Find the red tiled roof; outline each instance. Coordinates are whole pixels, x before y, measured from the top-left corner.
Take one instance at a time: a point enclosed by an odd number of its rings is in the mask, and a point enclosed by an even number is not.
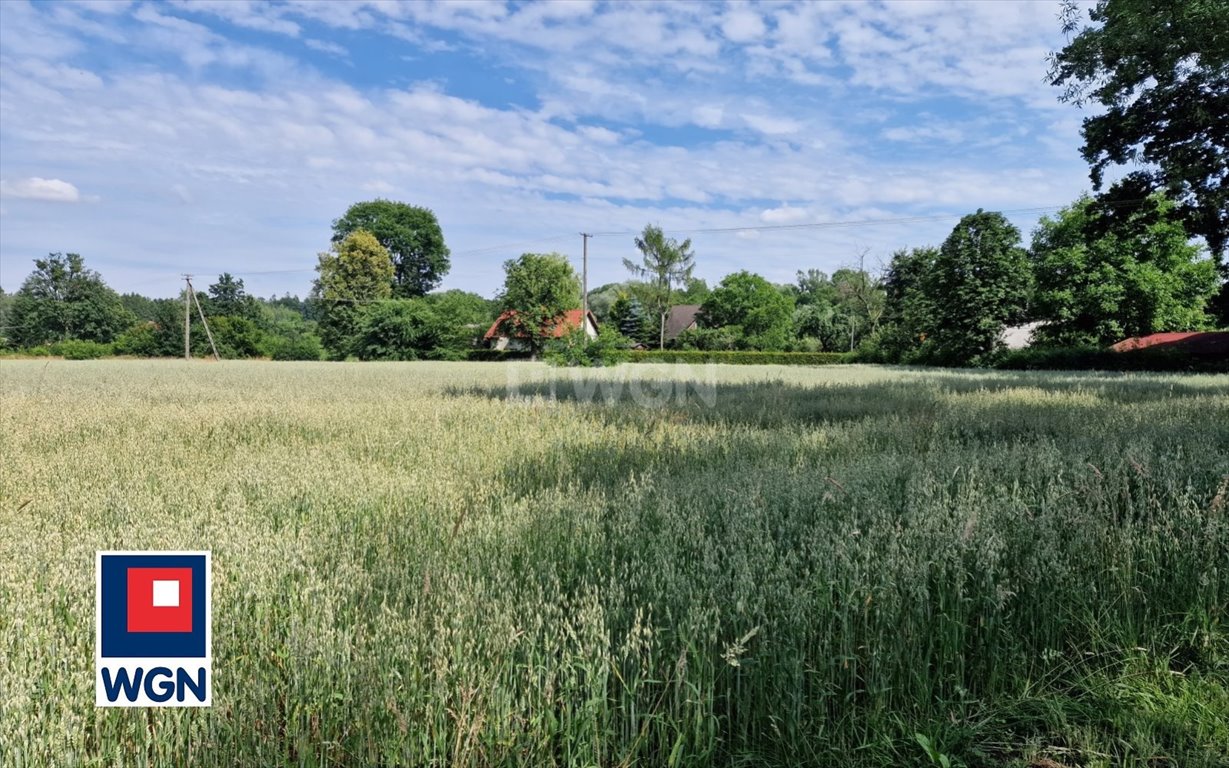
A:
[[[551,338],[559,338],[582,326],[582,309],[572,309],[566,311],[559,322],[547,331],[546,335]],[[489,340],[506,335],[501,328],[502,323],[511,318],[515,318],[516,313],[513,309],[502,313],[490,327],[484,336],[484,340]],[[589,319],[595,329],[597,326],[596,318],[590,310]],[[524,338],[527,334],[521,333],[511,334],[516,338]]]
[[[1114,351],[1123,352],[1147,348],[1162,348],[1179,350],[1190,354],[1207,355],[1220,355],[1229,356],[1229,332],[1170,332],[1153,334],[1142,337],[1134,337],[1118,342],[1110,347]]]

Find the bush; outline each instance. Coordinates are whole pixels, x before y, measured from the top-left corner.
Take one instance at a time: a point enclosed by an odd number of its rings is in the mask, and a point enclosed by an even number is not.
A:
[[[628,353],[629,362],[753,364],[802,365],[824,365],[856,362],[854,355],[849,353],[827,352],[771,352],[749,351],[647,350],[633,350]]]
[[[130,327],[116,339],[113,345],[114,354],[147,357],[157,356],[160,347],[159,328],[155,322],[140,322]]]
[[[597,337],[591,338],[579,327],[562,338],[550,342],[546,347],[544,358],[550,364],[560,366],[596,367],[614,365],[625,360],[631,341],[617,332],[609,325],[604,325],[599,331]]]
[[[726,351],[733,351],[744,347],[744,341],[742,329],[738,326],[724,326],[717,328],[695,328],[686,330],[680,333],[674,343],[680,350]]]
[[[255,323],[246,317],[223,315],[213,319],[210,326],[221,358],[229,359],[261,357],[264,344],[263,333]]]
[[[1002,353],[994,363],[997,368],[1015,370],[1090,370],[1180,372],[1229,372],[1229,360],[1220,357],[1192,355],[1179,350],[1151,348],[1120,352],[1098,347],[1085,346],[1081,347],[1034,347]]]
[[[276,336],[267,338],[265,348],[268,355],[273,361],[301,361],[305,360],[314,361],[320,360],[323,354],[323,349],[319,337],[307,333],[290,336]]]
[[[73,339],[59,342],[51,345],[50,354],[61,356],[67,360],[89,360],[101,358],[112,354],[112,345],[86,340]]]
[[[474,349],[468,351],[465,357],[466,360],[484,362],[503,362],[517,360],[525,360],[530,359],[531,355],[530,351],[526,350],[506,350],[484,349]]]

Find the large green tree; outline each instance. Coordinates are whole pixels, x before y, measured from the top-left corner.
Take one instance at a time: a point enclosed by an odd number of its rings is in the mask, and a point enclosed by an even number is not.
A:
[[[424,295],[436,287],[447,273],[450,267],[449,252],[439,224],[433,212],[426,208],[383,199],[353,204],[343,216],[333,222],[333,243],[340,243],[356,231],[363,230],[372,234],[387,251],[393,267],[390,283],[393,297],[416,297]]]
[[[0,349],[9,346],[9,338],[11,334],[11,330],[9,320],[11,312],[11,308],[14,298],[12,294],[6,293],[0,286]]]
[[[1004,327],[1025,319],[1031,287],[1031,270],[1027,252],[1021,247],[1019,230],[1000,213],[979,210],[962,218],[940,248],[932,270],[925,279],[925,290],[932,306],[934,327],[930,338],[935,362],[958,365],[981,364],[998,348]]]
[[[660,226],[646,225],[641,234],[635,238],[635,245],[641,252],[642,258],[639,264],[629,259],[624,259],[624,266],[636,276],[647,280],[652,289],[648,304],[658,321],[659,331],[658,335],[659,347],[665,348],[665,320],[672,302],[674,286],[687,284],[692,278],[695,256],[691,248],[691,240],[687,239],[680,243],[674,238],[666,237]]]
[[[917,356],[935,325],[935,311],[934,302],[926,289],[926,280],[934,270],[940,252],[934,246],[909,249],[901,249],[893,253],[882,282],[885,293],[885,310],[879,346],[887,362],[909,362]]]
[[[214,284],[208,287],[208,306],[212,314],[237,317],[241,317],[254,322],[260,318],[260,309],[255,299],[246,293],[243,280],[228,273],[222,273]]]
[[[851,352],[855,349],[860,339],[877,334],[886,308],[884,290],[879,279],[860,266],[856,268],[840,268],[833,273],[831,282],[836,298],[834,305],[834,324],[840,328]]]
[[[116,292],[108,287],[96,271],[86,268],[80,254],[51,253],[46,259],[35,259],[35,270],[29,275],[14,298],[9,317],[12,344],[19,346],[34,346],[69,339],[80,339],[106,343],[110,342],[132,324],[135,318],[124,306]]]
[[[792,299],[763,277],[745,270],[725,276],[700,307],[700,325],[707,328],[739,328],[746,347],[764,350],[781,350],[790,340],[794,304]]]
[[[1089,11],[1090,24],[1084,24],[1077,0],[1064,0],[1063,29],[1070,36],[1067,46],[1051,56],[1050,83],[1064,89],[1062,99],[1080,106],[1092,104],[1102,108],[1083,120],[1083,155],[1090,164],[1093,184],[1099,190],[1110,166],[1130,166],[1134,168],[1108,190],[1108,199],[1127,212],[1130,202],[1162,189],[1176,201],[1189,233],[1204,236],[1216,257],[1223,258],[1229,239],[1229,0],[1099,0]]]
[[[505,283],[497,297],[500,309],[510,313],[504,321],[504,331],[512,335],[523,336],[535,357],[543,351],[549,332],[560,322],[567,311],[576,307],[580,293],[580,281],[566,257],[557,253],[538,254],[525,253],[518,258],[504,262]]]
[[[319,335],[327,350],[334,358],[344,358],[350,351],[350,344],[357,330],[357,321],[363,304],[374,301],[390,298],[393,267],[388,252],[371,233],[361,230],[352,233],[339,243],[335,243],[330,252],[318,254],[317,277],[314,282],[312,296],[320,305]]]
[[[1087,196],[1052,217],[1042,218],[1031,242],[1036,284],[1033,316],[1046,323],[1036,333],[1038,341],[1062,345],[1115,343],[1125,337],[1164,331],[1182,331],[1208,327],[1209,319],[1204,309],[1218,286],[1215,266],[1198,245],[1191,243],[1173,203],[1160,195],[1154,195],[1143,205],[1107,224],[1101,220],[1108,214]]]

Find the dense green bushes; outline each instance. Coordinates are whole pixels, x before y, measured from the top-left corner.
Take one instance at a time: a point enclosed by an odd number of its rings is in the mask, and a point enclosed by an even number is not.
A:
[[[780,352],[732,351],[665,350],[634,350],[629,352],[629,362],[694,363],[808,365],[825,365],[855,362],[855,356],[849,353],[825,352]]]
[[[92,360],[112,355],[112,345],[86,340],[74,340],[63,341],[50,345],[49,350],[51,355],[60,356],[67,360]]]
[[[466,359],[470,361],[481,362],[500,362],[518,360],[526,360],[530,358],[530,353],[526,350],[473,349],[468,351]]]
[[[1214,356],[1199,356],[1176,350],[1150,348],[1123,352],[1102,348],[1085,346],[1081,347],[1036,347],[1003,353],[995,362],[996,368],[1014,370],[1089,370],[1183,372],[1229,372],[1229,360]]]
[[[629,341],[610,326],[603,326],[595,338],[591,338],[582,330],[578,328],[565,336],[549,343],[546,348],[544,358],[550,364],[560,366],[572,366],[595,367],[615,365],[627,359]]]

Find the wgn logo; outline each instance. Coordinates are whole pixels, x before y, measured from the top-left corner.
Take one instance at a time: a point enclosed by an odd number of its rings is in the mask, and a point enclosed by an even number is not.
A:
[[[104,707],[163,706],[211,706],[211,561],[209,552],[97,552],[96,569],[96,705]]]

